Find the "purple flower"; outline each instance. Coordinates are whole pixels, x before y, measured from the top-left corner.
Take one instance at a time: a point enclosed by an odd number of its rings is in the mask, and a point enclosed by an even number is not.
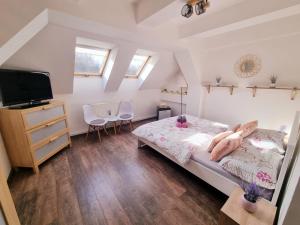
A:
[[[269,182],[270,184],[271,180],[271,176],[265,172],[261,171],[259,171],[256,175],[256,177],[260,180],[264,182]]]
[[[244,186],[245,195],[244,193],[244,195],[245,199],[253,203],[255,203],[261,196],[261,192],[259,188],[256,184],[256,182],[255,184],[254,182]]]

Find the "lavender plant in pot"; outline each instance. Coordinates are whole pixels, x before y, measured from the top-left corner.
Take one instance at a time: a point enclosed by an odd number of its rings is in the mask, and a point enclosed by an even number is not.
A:
[[[245,194],[243,195],[241,200],[242,206],[244,209],[251,213],[253,213],[257,210],[257,206],[256,202],[261,198],[261,193],[259,187],[254,182],[249,184],[244,187]]]
[[[221,84],[222,77],[218,76],[217,78],[216,76],[216,85],[218,86],[222,85]]]

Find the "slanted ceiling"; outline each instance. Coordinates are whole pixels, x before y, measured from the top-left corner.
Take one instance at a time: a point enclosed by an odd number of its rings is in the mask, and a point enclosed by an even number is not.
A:
[[[137,49],[141,48],[152,50],[137,43],[129,42],[100,35],[93,34],[77,30],[67,28],[59,25],[49,24],[10,58],[4,63],[3,67],[12,68],[33,69],[38,70],[49,71],[51,75],[51,80],[53,87],[54,94],[64,94],[73,92],[74,66],[76,38],[81,37],[111,43],[118,49],[115,63],[105,85],[105,91],[109,92],[113,91],[117,91],[123,80],[130,62]],[[140,82],[139,89],[152,89],[161,88],[166,80],[176,73],[179,69],[172,52],[158,49],[154,49],[159,56],[158,62],[145,80],[141,81],[137,79],[130,82]]]
[[[39,14],[46,9],[56,10],[67,13],[74,16],[97,22],[103,23],[107,25],[119,28],[123,28],[134,29],[135,23],[134,15],[131,3],[127,1],[125,1],[90,0],[88,1],[82,0],[26,0],[26,5],[24,5],[24,0],[1,0],[0,15],[0,26],[1,30],[0,41],[0,46],[1,46]]]
[[[166,80],[179,69],[173,55],[173,46],[170,41],[162,43],[161,39],[155,41],[147,34],[150,33],[154,37],[158,37],[152,32],[145,32],[136,29],[136,24],[132,5],[135,1],[119,2],[116,7],[116,2],[109,2],[105,1],[105,7],[102,7],[103,1],[90,1],[88,4],[84,1],[79,1],[67,0],[63,1],[53,0],[46,0],[39,2],[32,0],[28,0],[26,8],[18,7],[23,3],[19,0],[13,0],[11,1],[6,1],[0,9],[0,22],[1,28],[0,47],[0,66],[10,68],[31,69],[49,71],[51,75],[54,93],[59,94],[72,93],[73,91],[75,48],[76,38],[81,37],[88,38],[113,44],[117,53],[114,64],[108,76],[101,80],[104,90],[108,92],[117,91],[124,79],[124,76],[131,60],[137,49],[143,49],[152,51],[156,53],[155,63],[149,72],[148,76],[130,82],[136,82],[139,89],[161,88]]]
[[[183,0],[161,0],[115,1],[93,0],[89,1],[73,0],[46,0],[40,1],[30,0],[26,1],[26,7],[19,7],[24,3],[20,0],[5,0],[0,9],[0,25],[1,29],[0,44],[0,65],[6,60],[5,66],[21,67],[25,68],[46,70],[51,72],[54,89],[55,93],[72,93],[73,84],[74,56],[75,41],[76,37],[84,37],[114,44],[117,49],[116,63],[112,69],[110,75],[105,77],[103,84],[105,91],[116,91],[123,82],[126,69],[134,53],[134,49],[144,49],[152,51],[159,55],[159,60],[155,60],[155,65],[147,78],[136,80],[137,88],[159,88],[163,86],[167,79],[180,69],[172,53],[187,49],[191,42],[197,45],[203,45],[200,50],[204,49],[207,43],[219,36],[239,30],[283,20],[290,17],[297,17],[300,13],[300,0],[269,0],[261,1],[231,0],[221,4],[216,0],[211,0],[210,12],[202,16],[195,16],[186,22],[178,22],[179,13]],[[185,77],[191,77],[184,68],[191,61],[181,60],[185,63],[178,63]],[[189,88],[195,83],[191,82]],[[196,71],[193,76],[197,77]],[[28,26],[31,22],[32,26]]]

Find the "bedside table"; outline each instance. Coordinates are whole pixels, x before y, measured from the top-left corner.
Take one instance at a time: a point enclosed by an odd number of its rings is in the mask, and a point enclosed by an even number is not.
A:
[[[219,221],[219,225],[273,225],[277,208],[271,204],[271,203],[264,199],[258,200],[257,205],[257,211],[253,214],[246,211],[241,205],[241,199],[245,192],[240,188],[236,188],[231,194],[229,198],[226,202],[222,208]]]

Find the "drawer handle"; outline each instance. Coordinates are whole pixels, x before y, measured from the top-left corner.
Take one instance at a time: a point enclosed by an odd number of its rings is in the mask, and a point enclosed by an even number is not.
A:
[[[55,122],[51,122],[45,125],[47,127],[54,125],[56,122],[55,120]]]
[[[51,108],[52,108],[52,106],[48,107],[50,106],[44,106],[43,108],[42,106],[42,110],[47,110]]]
[[[60,137],[58,136],[56,136],[52,138],[49,140],[50,143],[54,141]]]

